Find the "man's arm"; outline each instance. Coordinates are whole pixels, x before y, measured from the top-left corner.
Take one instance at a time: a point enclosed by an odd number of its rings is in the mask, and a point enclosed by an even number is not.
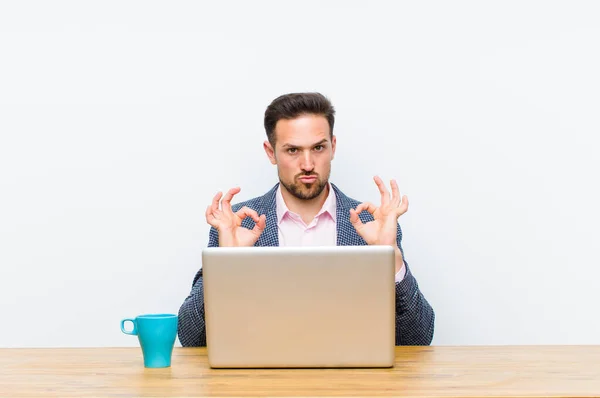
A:
[[[405,259],[401,244],[402,234],[399,224],[397,230],[397,245],[401,253],[405,268],[405,275],[401,282],[396,282],[396,345],[430,345],[433,338],[435,315],[432,307],[427,301],[419,289],[418,284],[411,271]]]
[[[178,335],[180,343],[185,347],[191,347],[206,346],[206,335],[204,309],[204,302],[203,281],[202,268],[197,272],[193,282],[191,292],[180,307],[178,315]],[[209,235],[209,240],[208,247],[218,247],[218,233],[215,228],[211,227]]]

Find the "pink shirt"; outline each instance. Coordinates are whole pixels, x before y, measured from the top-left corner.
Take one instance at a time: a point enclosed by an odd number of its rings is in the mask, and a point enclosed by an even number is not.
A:
[[[279,246],[328,246],[337,244],[336,213],[336,198],[334,190],[329,183],[329,193],[321,209],[308,225],[305,223],[299,215],[289,210],[283,198],[281,191],[281,184],[278,188],[276,195],[276,209],[278,229]],[[401,281],[405,275],[405,268],[404,265],[396,275],[396,282]]]

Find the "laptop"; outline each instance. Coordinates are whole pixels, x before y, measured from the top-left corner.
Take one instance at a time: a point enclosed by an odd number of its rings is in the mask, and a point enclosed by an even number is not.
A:
[[[395,264],[393,247],[388,246],[322,246],[318,247],[279,247],[205,248],[202,253],[202,259],[207,350],[209,366],[213,368],[308,368],[393,367],[395,356]]]

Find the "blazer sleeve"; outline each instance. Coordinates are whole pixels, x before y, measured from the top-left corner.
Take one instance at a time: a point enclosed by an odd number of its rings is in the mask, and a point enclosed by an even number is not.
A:
[[[178,335],[180,343],[185,347],[197,347],[206,346],[206,332],[205,323],[204,302],[203,281],[202,268],[196,274],[193,280],[191,291],[181,306],[178,313]],[[208,247],[218,247],[218,233],[216,229],[211,227],[209,234],[209,240]]]
[[[404,279],[396,284],[396,345],[430,345],[433,338],[435,315],[433,309],[420,290],[417,282],[411,271],[407,262],[401,245],[402,235],[400,225],[398,225],[397,234],[397,244],[402,254],[406,271]]]

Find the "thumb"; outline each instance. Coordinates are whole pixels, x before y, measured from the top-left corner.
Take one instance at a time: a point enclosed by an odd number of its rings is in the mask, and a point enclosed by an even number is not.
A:
[[[364,225],[362,221],[357,214],[355,209],[350,209],[350,221],[354,227],[358,230],[359,229]]]
[[[256,234],[259,235],[261,234],[266,227],[266,217],[264,214],[259,217],[258,221],[255,225],[252,231]]]

